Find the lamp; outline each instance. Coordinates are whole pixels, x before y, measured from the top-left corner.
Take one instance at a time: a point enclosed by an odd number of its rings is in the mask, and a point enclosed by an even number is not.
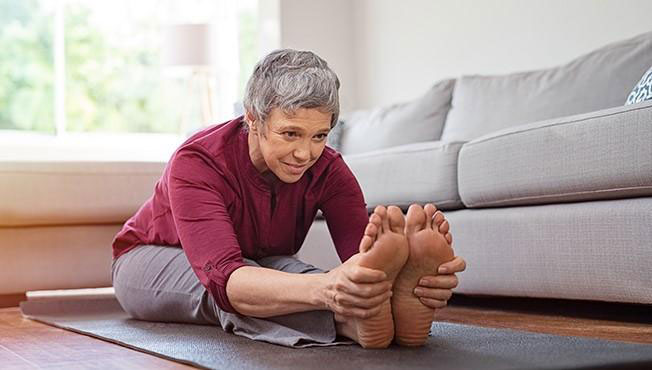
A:
[[[186,135],[190,130],[188,99],[192,96],[193,88],[199,90],[201,118],[204,124],[213,120],[213,97],[211,84],[212,68],[214,61],[214,44],[213,29],[210,24],[175,24],[164,27],[162,48],[161,53],[162,62],[164,66],[188,68],[193,72],[187,82],[188,95],[182,123],[181,133]]]

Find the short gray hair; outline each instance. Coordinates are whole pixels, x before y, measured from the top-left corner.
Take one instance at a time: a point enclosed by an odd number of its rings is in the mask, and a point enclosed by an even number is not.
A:
[[[339,114],[339,99],[338,90],[340,86],[339,80],[335,73],[330,69],[325,61],[314,53],[309,51],[299,51],[291,49],[282,49],[271,52],[255,65],[253,72],[247,83],[243,103],[245,110],[253,115],[256,120],[265,123],[268,116],[273,108],[280,108],[285,114],[290,114],[301,108],[316,108],[321,111],[332,114],[331,123],[331,129],[336,124]]]

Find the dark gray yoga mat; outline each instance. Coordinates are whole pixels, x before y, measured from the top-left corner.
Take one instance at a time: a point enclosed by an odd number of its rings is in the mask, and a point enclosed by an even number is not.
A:
[[[225,332],[218,326],[149,322],[130,319],[113,297],[62,301],[28,301],[20,303],[23,316],[48,324],[105,340],[171,360],[205,368],[284,369],[386,369],[409,368],[462,369],[652,369],[652,345],[632,344],[622,342],[540,334],[446,323],[433,323],[432,334],[424,348],[406,348],[393,345],[386,350],[366,350],[356,345],[295,349],[254,341]]]

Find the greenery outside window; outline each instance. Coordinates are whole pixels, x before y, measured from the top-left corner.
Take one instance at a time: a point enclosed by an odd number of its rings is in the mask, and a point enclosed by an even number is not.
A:
[[[181,136],[187,136],[188,132],[180,132],[181,116],[198,104],[188,93],[184,72],[170,71],[160,63],[161,34],[165,25],[183,23],[212,23],[218,35],[218,61],[214,68],[214,75],[216,117],[214,122],[201,122],[202,125],[224,121],[233,116],[233,107],[241,98],[246,79],[258,57],[257,0],[137,0],[94,1],[90,0],[0,0],[0,135],[19,132],[61,136],[80,133],[109,134],[143,133]]]

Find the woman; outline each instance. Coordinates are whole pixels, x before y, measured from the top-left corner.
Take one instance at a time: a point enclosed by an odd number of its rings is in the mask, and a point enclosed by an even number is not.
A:
[[[325,146],[326,138],[339,117],[338,79],[321,58],[307,51],[277,50],[258,62],[246,88],[244,117],[207,128],[193,135],[175,151],[152,195],[113,239],[113,283],[119,303],[132,317],[143,320],[216,324],[228,331],[254,339],[295,347],[351,343],[342,336],[368,347],[386,347],[394,339],[407,346],[424,343],[434,310],[445,305],[458,281],[453,273],[465,270],[465,260],[453,257],[448,224],[433,205],[410,207],[406,220],[398,207],[378,207],[369,218],[358,182],[337,152]],[[328,273],[291,257],[298,251],[318,210],[324,215],[342,264]],[[437,275],[437,265],[447,268],[446,275]]]

